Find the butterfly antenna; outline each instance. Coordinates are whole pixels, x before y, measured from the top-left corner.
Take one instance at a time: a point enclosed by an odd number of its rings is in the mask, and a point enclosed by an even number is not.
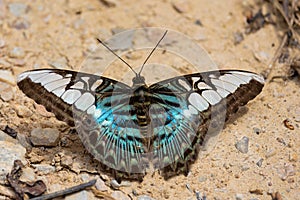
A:
[[[144,66],[153,53],[156,49],[160,43],[166,35],[168,31],[167,29],[161,38],[156,45],[152,50],[148,56],[145,60],[142,66],[140,71],[139,71],[138,75],[139,77],[141,73],[144,67]]]
[[[123,59],[118,55],[109,47],[102,41],[100,39],[96,38],[98,42],[104,46],[106,48],[118,58],[124,63],[134,72],[137,77],[138,75],[130,65]]]

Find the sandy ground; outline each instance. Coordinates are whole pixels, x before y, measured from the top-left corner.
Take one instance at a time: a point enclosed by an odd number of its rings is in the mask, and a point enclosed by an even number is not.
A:
[[[141,1],[126,0],[122,1],[109,1],[112,5],[108,6],[97,0],[81,1],[77,0],[45,1],[16,1],[27,6],[13,14],[9,7],[14,1],[0,0],[0,40],[4,42],[0,50],[0,69],[10,71],[15,78],[19,73],[31,69],[50,67],[61,67],[77,70],[93,47],[98,45],[94,38],[109,39],[112,33],[134,28],[147,27],[159,27],[181,32],[203,47],[215,63],[222,69],[242,69],[260,73],[266,70],[279,44],[280,33],[272,25],[268,25],[256,32],[248,35],[244,34],[244,40],[234,45],[234,34],[238,32],[245,33],[245,11],[257,8],[256,1],[247,0],[241,1],[235,0],[227,1],[209,0],[187,1],[173,1],[169,0]],[[215,148],[206,156],[200,154],[198,159],[192,166],[188,176],[180,175],[165,181],[158,173],[149,173],[142,182],[129,182],[129,186],[119,188],[125,195],[133,199],[140,195],[147,195],[155,199],[196,199],[195,190],[210,199],[243,199],[271,199],[270,193],[279,192],[283,199],[300,199],[300,105],[299,80],[287,80],[277,79],[273,82],[267,81],[262,93],[254,100],[250,102],[234,121],[228,124],[219,136]],[[78,184],[82,182],[82,174],[88,174],[95,177],[97,163],[87,154],[83,154],[84,150],[78,137],[69,133],[69,126],[55,119],[50,113],[46,114],[19,90],[14,82],[10,84],[15,97],[7,102],[0,99],[1,126],[8,125],[21,134],[29,135],[32,129],[38,127],[51,127],[61,131],[62,138],[67,144],[51,148],[33,148],[28,157],[29,164],[33,162],[50,164],[58,153],[71,157],[77,163],[81,163],[81,173],[76,173],[64,166],[60,171],[43,176],[50,192]],[[118,72],[129,70],[118,61],[107,72],[108,76],[118,79],[122,78]],[[249,138],[249,152],[244,155],[235,148],[236,142],[245,136]],[[287,68],[283,65],[275,65],[271,76],[286,76]],[[142,63],[145,56],[133,53],[126,57],[131,64]],[[172,58],[169,64],[185,73],[190,71],[185,68],[180,68],[180,60]],[[30,113],[29,117],[18,115],[19,104],[29,108]],[[295,130],[290,130],[283,123],[284,119],[289,119]],[[15,57],[12,52],[15,47],[19,47],[24,51]],[[263,159],[261,166],[256,165],[259,159]],[[106,193],[108,196],[114,191],[110,188]],[[163,57],[159,55],[157,62]]]

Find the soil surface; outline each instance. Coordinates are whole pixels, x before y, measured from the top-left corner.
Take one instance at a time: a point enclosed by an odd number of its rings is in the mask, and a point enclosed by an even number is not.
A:
[[[164,1],[105,0],[101,1],[97,0],[25,1],[0,0],[0,68],[1,72],[0,124],[2,129],[7,125],[21,135],[29,136],[34,128],[52,128],[60,131],[60,140],[56,147],[43,147],[27,146],[27,167],[34,169],[33,164],[43,164],[57,167],[53,173],[40,174],[36,171],[36,175],[46,183],[48,193],[71,187],[97,177],[108,186],[101,194],[102,198],[127,199],[142,199],[142,195],[157,199],[201,199],[204,195],[208,199],[271,199],[276,193],[284,199],[300,199],[300,86],[299,79],[288,80],[280,78],[270,81],[273,76],[287,76],[288,68],[281,64],[274,64],[261,94],[245,106],[217,137],[212,149],[207,153],[200,153],[187,176],[179,175],[166,180],[157,172],[148,173],[141,182],[127,180],[116,189],[111,186],[112,177],[98,170],[98,163],[85,150],[78,137],[70,127],[56,118],[23,94],[16,85],[17,76],[26,70],[42,68],[55,68],[80,70],[92,73],[97,72],[98,66],[102,74],[101,62],[95,64],[87,59],[89,55],[104,57],[93,50],[101,45],[94,38],[106,40],[116,34],[129,29],[148,27],[157,27],[181,33],[191,40],[205,49],[211,60],[221,69],[240,69],[261,73],[267,70],[280,43],[280,32],[270,23],[254,33],[246,34],[246,13],[250,10],[257,12],[259,8],[257,1],[245,0],[218,1],[216,0],[180,1],[162,0]],[[157,50],[150,59],[148,63],[161,63],[171,66],[178,73],[182,74],[194,71],[182,58]],[[119,81],[132,72],[122,63],[114,57],[115,61],[103,74]],[[149,50],[127,53],[122,56],[133,66],[140,66],[149,52]],[[145,78],[153,82],[172,76],[172,73],[161,73],[160,68],[149,68],[144,71]],[[246,136],[249,140],[248,152],[242,154],[236,147],[236,143]],[[161,35],[150,34],[149,47],[153,47]],[[96,198],[92,192],[88,189],[89,199]],[[130,48],[137,44],[133,38]],[[1,88],[9,88],[5,92]],[[284,123],[286,119],[290,125]]]

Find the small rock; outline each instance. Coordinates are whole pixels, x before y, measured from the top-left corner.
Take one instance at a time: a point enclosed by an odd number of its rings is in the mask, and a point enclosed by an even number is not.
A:
[[[44,164],[32,164],[32,165],[35,169],[36,172],[40,175],[46,175],[52,173],[56,172],[55,171],[55,167],[50,165]]]
[[[277,171],[280,178],[284,181],[289,177],[292,176],[294,176],[296,172],[295,171],[295,170],[293,166],[289,164],[284,164],[284,166],[279,168],[278,169]]]
[[[21,160],[22,163],[27,163],[26,159],[25,158],[26,150],[23,146],[18,143],[18,141],[12,138],[6,134],[4,132],[0,131],[0,183],[4,183],[6,179],[6,174],[10,172],[13,166],[14,160]]]
[[[289,156],[289,161],[292,162],[297,162],[298,160],[298,154],[293,152],[294,153],[290,153]]]
[[[101,0],[101,1],[105,6],[109,7],[113,7],[117,6],[118,2],[117,0]]]
[[[61,160],[61,165],[64,167],[71,167],[73,163],[73,158],[70,156],[64,156]]]
[[[114,189],[118,189],[122,186],[114,179],[110,182],[111,187]]]
[[[180,0],[178,1],[176,1],[172,3],[173,8],[179,13],[185,13],[189,11],[189,7],[186,1]]]
[[[14,97],[14,91],[13,89],[9,84],[5,83],[1,83],[0,86],[0,97],[3,101],[7,102],[13,99]]]
[[[0,70],[0,81],[5,82],[9,84],[14,86],[15,84],[16,86],[16,82],[15,77],[12,73],[11,71],[5,70]]]
[[[28,138],[25,134],[17,134],[17,137],[16,138],[20,144],[28,150],[31,150],[32,148],[32,147]]]
[[[254,52],[254,56],[257,60],[257,61],[261,62],[265,62],[268,61],[268,60],[270,56],[267,52],[261,51],[259,52]]]
[[[242,33],[240,32],[235,32],[233,36],[234,38],[234,45],[236,45],[240,43],[240,42],[244,40],[244,37]]]
[[[208,179],[207,178],[206,176],[203,176],[199,177],[198,181],[199,179],[199,182],[204,182]]]
[[[36,175],[33,169],[28,167],[22,169],[22,174],[19,180],[25,182],[32,182],[36,181]]]
[[[197,21],[196,19],[194,23],[199,26],[203,26],[203,25],[200,19],[197,19]]]
[[[18,17],[22,16],[27,13],[28,9],[28,6],[26,4],[20,3],[10,3],[8,6],[9,10],[14,16]]]
[[[5,47],[6,43],[5,44],[5,40],[1,39],[0,40],[0,48],[1,48]]]
[[[104,181],[100,178],[98,178],[95,184],[96,189],[103,192],[106,191],[108,191],[109,188],[106,186]]]
[[[17,20],[13,22],[12,27],[18,30],[27,29],[30,27],[30,23],[25,19],[21,18],[22,19],[17,19]]]
[[[263,190],[261,189],[252,189],[248,191],[252,194],[260,195],[263,195]]]
[[[243,200],[244,196],[243,198],[243,194],[236,194],[235,196],[236,200]]]
[[[60,132],[56,129],[48,128],[43,129],[41,128],[36,128],[31,131],[31,133],[30,140],[34,146],[41,146],[52,147],[57,145],[59,141]]]
[[[20,105],[16,105],[16,109],[15,107],[18,116],[23,118],[27,118],[31,116],[33,115],[31,114],[33,114],[31,110],[25,106]]]
[[[242,153],[247,153],[248,151],[249,142],[249,138],[245,136],[235,144],[235,147]]]
[[[146,195],[141,195],[140,197],[139,195],[137,199],[140,200],[154,200],[154,199]]]
[[[259,167],[263,166],[262,165],[263,159],[262,158],[255,164]]]
[[[120,191],[116,191],[112,192],[111,196],[116,199],[121,200],[130,200],[129,196],[128,196],[122,192]]]
[[[258,135],[262,132],[261,131],[259,128],[255,127],[254,126],[253,131],[254,133]]]
[[[275,155],[276,155],[276,151],[273,149],[271,149],[267,151],[265,155],[266,158],[269,158]]]
[[[52,112],[48,112],[44,106],[36,103],[34,103],[34,106],[38,114],[39,113],[41,116],[46,117],[53,117],[55,116]]]
[[[94,195],[93,193],[92,193],[84,190],[67,196],[63,199],[67,200],[97,200],[97,199]]]
[[[9,56],[12,58],[23,58],[25,56],[25,52],[24,52],[23,48],[19,47],[15,47],[9,52]]]

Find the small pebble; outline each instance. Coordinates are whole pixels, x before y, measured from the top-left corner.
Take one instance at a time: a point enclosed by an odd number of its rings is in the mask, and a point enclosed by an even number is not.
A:
[[[122,186],[114,179],[110,182],[111,187],[114,189],[118,189]]]
[[[34,171],[34,169],[27,167],[22,169],[22,174],[19,180],[23,182],[29,183],[32,182],[36,181],[36,175]]]
[[[34,103],[34,106],[38,114],[39,114],[44,117],[52,117],[56,116],[51,112],[48,112],[44,106],[36,103]]]
[[[252,194],[260,195],[263,195],[263,190],[261,189],[252,189],[248,191]]]
[[[276,155],[276,151],[273,149],[271,149],[267,151],[265,155],[266,158],[269,158],[275,155]]]
[[[18,17],[22,16],[27,13],[28,9],[28,6],[26,4],[20,3],[10,3],[8,6],[9,10],[14,16]]]
[[[27,29],[30,27],[30,23],[25,19],[21,18],[23,19],[18,19],[15,21],[14,22],[12,25],[12,27],[18,30]]]
[[[47,164],[32,164],[32,165],[35,169],[36,172],[40,175],[46,175],[52,173],[56,172],[55,171],[55,167]]]
[[[30,151],[32,148],[32,147],[28,138],[25,134],[17,134],[17,137],[16,138],[20,144],[28,150]]]
[[[110,190],[109,189],[105,184],[105,182],[100,178],[98,178],[95,184],[96,189],[103,192],[106,191]]]
[[[68,200],[95,200],[98,198],[95,198],[94,194],[91,192],[89,192],[85,190],[72,194],[68,195],[63,199]]]
[[[248,137],[244,136],[241,140],[237,141],[237,144],[236,142],[235,146],[241,153],[248,153],[249,139]]]
[[[263,159],[262,158],[255,164],[259,167],[261,167],[263,162]]]
[[[116,0],[101,0],[101,1],[105,6],[110,7],[114,7],[118,5],[118,1]]]
[[[206,176],[200,176],[198,180],[200,181],[198,182],[204,182],[208,179],[207,178]]]
[[[233,36],[234,38],[234,45],[236,45],[240,43],[244,40],[244,37],[242,33],[240,32],[235,32]]]
[[[189,11],[189,7],[187,3],[187,1],[179,0],[175,1],[175,2],[173,1],[172,5],[175,10],[179,13],[185,13]]]
[[[255,127],[254,126],[253,131],[254,133],[258,135],[262,132],[261,131],[259,128]]]
[[[16,81],[15,77],[12,73],[11,71],[5,70],[1,70],[0,68],[0,81],[7,83],[14,86],[16,85]]]
[[[61,165],[64,167],[71,167],[73,163],[73,158],[70,156],[64,156],[61,160]]]
[[[142,195],[138,196],[137,200],[154,200],[154,199],[146,195]]]
[[[31,131],[31,133],[30,140],[34,146],[41,146],[52,147],[57,145],[59,141],[60,137],[59,139],[60,134],[58,130],[57,129],[47,128],[44,129],[40,128],[36,128]]]
[[[235,196],[236,200],[243,200],[244,198],[243,194],[236,194]]]
[[[20,47],[15,47],[9,52],[9,56],[12,58],[22,58],[26,55],[25,54],[24,50]]]
[[[19,144],[17,140],[9,136],[5,133],[1,131],[0,132],[0,180],[0,184],[4,183],[6,180],[7,172],[8,174],[11,170],[13,166],[14,160],[21,160],[22,163],[27,163],[25,158],[26,150],[23,146]]]
[[[290,153],[289,156],[289,161],[292,162],[297,162],[298,160],[298,154],[293,152],[294,153]]]
[[[15,110],[16,108],[16,112],[18,116],[23,118],[27,118],[31,116],[33,115],[31,114],[33,114],[31,110],[25,106],[21,105],[16,105]]]
[[[280,178],[284,181],[288,178],[288,177],[293,176],[297,173],[296,172],[294,168],[291,164],[284,164],[284,166],[277,169],[277,172]]]
[[[1,83],[0,86],[0,97],[3,101],[7,102],[13,99],[14,97],[14,91],[12,87],[10,87],[12,86],[6,83]]]
[[[199,26],[203,26],[203,25],[200,19],[197,19],[197,21],[196,19],[194,23]]]
[[[130,200],[130,197],[123,193],[124,192],[119,191],[116,191],[112,192],[111,196],[116,199],[125,200]]]

